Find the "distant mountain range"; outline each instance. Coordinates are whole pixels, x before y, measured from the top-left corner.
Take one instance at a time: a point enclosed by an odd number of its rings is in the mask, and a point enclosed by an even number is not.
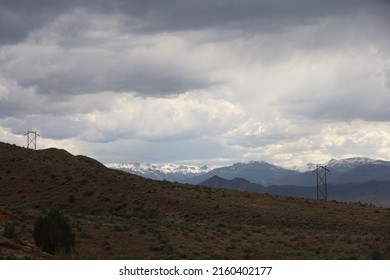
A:
[[[386,181],[390,180],[390,161],[376,160],[360,157],[352,158],[339,160],[333,159],[325,164],[330,171],[328,178],[328,183],[333,184],[361,183],[369,181]],[[307,171],[305,172],[300,172],[292,176],[282,177],[272,183],[274,185],[288,185],[311,186],[316,185],[316,175],[311,171]],[[312,164],[311,166],[315,167],[317,166]]]
[[[252,161],[248,163],[238,163],[224,167],[206,166],[208,165],[194,166],[170,164],[142,164],[138,163],[111,165],[109,167],[122,170],[131,173],[152,179],[174,181],[184,183],[197,184],[201,183],[214,176],[217,176],[229,180],[237,178],[242,178],[249,181],[263,186],[280,185],[316,186],[316,174],[312,171],[316,168],[317,164],[309,163],[301,167],[289,169],[284,168],[262,161]],[[381,181],[390,181],[390,161],[377,160],[361,157],[357,157],[338,160],[333,159],[322,165],[326,165],[330,172],[328,178],[329,184],[345,184],[354,182]]]
[[[268,185],[275,184],[279,179],[290,177],[299,174],[299,172],[295,170],[291,170],[287,169],[268,163],[264,161],[252,161],[248,163],[237,163],[230,166],[218,168],[212,170],[204,174],[202,174],[189,178],[188,182],[194,184],[198,184],[215,175],[229,180],[236,178],[243,178],[254,183],[266,186]]]
[[[263,161],[253,161],[246,163],[237,163],[226,167],[175,165],[177,164],[132,164],[110,165],[109,167],[121,170],[152,179],[174,181],[217,188],[230,189],[287,196],[294,196],[310,198],[316,198],[316,175],[314,171],[318,165],[314,163],[309,163],[303,166],[289,169],[280,167]],[[330,172],[328,176],[328,199],[342,201],[359,201],[389,207],[390,203],[390,161],[378,160],[362,157],[356,157],[338,160],[332,159],[324,164]]]
[[[156,180],[167,180],[172,182],[177,181],[175,182],[187,183],[189,179],[195,176],[207,173],[216,168],[215,166],[201,165],[181,165],[170,163],[155,164],[145,163],[128,163],[126,164],[108,164],[107,167],[120,170],[137,175]]]

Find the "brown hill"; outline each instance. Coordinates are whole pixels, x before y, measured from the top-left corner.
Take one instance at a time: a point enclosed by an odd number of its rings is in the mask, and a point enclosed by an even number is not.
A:
[[[390,258],[390,209],[373,207],[357,203],[320,202],[315,200],[275,196],[178,184],[161,181],[154,181],[120,171],[109,169],[93,159],[83,156],[74,156],[65,151],[54,148],[36,151],[0,142],[0,211],[5,218],[0,221],[0,230],[8,222],[15,222],[19,240],[24,239],[32,243],[32,229],[35,219],[54,207],[62,209],[67,215],[76,234],[76,246],[74,254],[65,256],[58,254],[54,258],[148,259],[152,258],[195,259],[241,259],[246,258],[285,259]]]
[[[254,183],[251,182],[243,178],[235,178],[231,180],[228,180],[220,177],[216,175],[214,175],[214,176],[203,182],[198,185],[217,188],[230,189],[242,191],[261,193],[265,193],[265,187],[261,185]]]

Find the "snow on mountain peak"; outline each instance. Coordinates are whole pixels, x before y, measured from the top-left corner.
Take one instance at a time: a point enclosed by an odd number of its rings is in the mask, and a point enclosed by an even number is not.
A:
[[[366,164],[374,164],[379,161],[364,157],[352,157],[354,158],[349,158],[338,160],[333,158],[324,164],[320,165],[325,165],[329,168],[338,169],[336,170],[342,171],[346,171],[353,168]],[[295,170],[302,173],[304,172],[311,171],[315,170],[318,164],[312,163],[308,163],[303,166],[295,168],[293,169]]]
[[[144,174],[156,172],[160,172],[166,174],[173,174],[177,173],[186,174],[202,174],[210,171],[214,169],[214,166],[202,165],[180,165],[172,163],[128,163],[124,164],[114,164],[107,166],[115,169],[130,170],[139,173]]]
[[[376,160],[364,157],[354,157],[352,158],[348,158],[339,160],[333,159],[330,160],[326,165],[330,167],[336,167],[334,166],[341,167],[343,166],[348,167],[346,166],[355,167],[360,166],[366,164],[375,162]]]
[[[312,162],[305,164],[306,165],[300,167],[294,168],[294,170],[299,172],[302,173],[315,170],[317,166],[317,164],[311,163]]]

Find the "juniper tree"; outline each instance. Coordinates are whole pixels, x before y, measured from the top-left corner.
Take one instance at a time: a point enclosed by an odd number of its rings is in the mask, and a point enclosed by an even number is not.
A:
[[[57,210],[51,210],[46,217],[39,217],[36,221],[34,225],[34,240],[36,245],[42,249],[42,250],[51,254],[55,254],[56,252],[61,251],[68,253],[73,249],[75,242],[75,236],[71,229],[68,221],[64,215]]]

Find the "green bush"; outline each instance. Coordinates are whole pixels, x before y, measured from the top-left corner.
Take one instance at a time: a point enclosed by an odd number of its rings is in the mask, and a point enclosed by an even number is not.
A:
[[[17,235],[15,227],[15,223],[11,222],[12,223],[6,223],[4,229],[3,236],[9,239],[13,239],[17,237]]]
[[[46,252],[53,254],[60,251],[68,253],[73,249],[75,242],[75,236],[71,229],[68,221],[62,213],[57,210],[51,210],[46,217],[39,217],[36,221],[34,225],[34,240],[36,245]]]
[[[74,203],[76,200],[74,195],[69,195],[68,200],[69,203]]]

